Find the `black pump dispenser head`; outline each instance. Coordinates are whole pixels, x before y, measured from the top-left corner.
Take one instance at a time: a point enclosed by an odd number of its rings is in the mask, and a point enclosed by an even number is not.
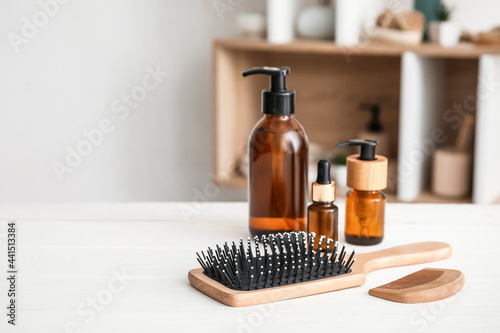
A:
[[[371,113],[371,119],[369,123],[368,122],[367,130],[370,132],[382,132],[382,126],[379,119],[380,111],[380,107],[376,104],[366,104],[364,103],[360,106],[364,109],[369,109]]]
[[[289,115],[294,113],[295,109],[295,90],[287,90],[286,85],[286,75],[290,74],[290,67],[258,67],[245,70],[241,73],[245,77],[250,75],[261,74],[270,75],[270,90],[262,90],[262,111],[264,114],[277,115]]]
[[[338,143],[335,146],[338,148],[344,148],[354,146],[360,146],[360,153],[359,160],[371,161],[375,160],[375,154],[376,146],[379,142],[376,140],[366,140],[354,139],[352,140],[346,141]]]
[[[330,162],[327,160],[323,159],[318,162],[317,169],[317,176],[316,183],[324,185],[329,184],[331,183],[330,174]]]

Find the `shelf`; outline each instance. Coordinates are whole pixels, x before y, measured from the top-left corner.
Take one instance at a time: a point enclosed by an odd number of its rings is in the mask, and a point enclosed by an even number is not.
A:
[[[404,176],[393,173],[397,178],[397,195],[388,196],[389,202],[469,203],[493,203],[500,194],[500,173],[497,172],[500,160],[489,152],[494,151],[494,138],[499,138],[500,133],[495,126],[500,122],[500,113],[494,112],[500,103],[500,93],[486,84],[480,84],[480,78],[494,77],[492,82],[500,81],[500,46],[484,46],[467,43],[447,48],[428,43],[417,46],[399,46],[383,44],[363,44],[348,48],[326,41],[297,40],[290,43],[277,45],[254,39],[225,39],[214,41],[214,77],[215,135],[214,164],[216,173],[229,174],[228,187],[245,189],[247,179],[233,174],[235,166],[245,149],[251,130],[260,118],[260,92],[268,86],[267,78],[260,76],[247,81],[241,77],[241,70],[258,66],[291,66],[293,74],[286,81],[297,92],[296,105],[297,117],[308,134],[309,141],[325,147],[332,147],[334,143],[357,137],[368,121],[367,114],[358,112],[360,103],[375,103],[381,106],[381,120],[389,138],[391,155]],[[436,147],[451,145],[455,142],[457,120],[461,119],[461,107],[476,115],[476,148],[474,157],[472,198],[458,199],[443,199],[428,193],[432,153]],[[349,61],[349,57],[356,58],[354,63]],[[481,99],[474,96],[490,96]],[[442,133],[437,139],[435,133]]]
[[[373,56],[400,56],[405,52],[413,52],[419,55],[442,58],[452,58],[475,59],[485,54],[500,54],[500,46],[478,45],[471,43],[460,43],[459,45],[451,47],[441,47],[440,45],[432,43],[426,43],[416,46],[406,46],[377,43],[365,43],[350,47],[340,46],[331,41],[299,40],[284,44],[271,44],[262,39],[221,39],[214,41],[215,44],[226,48],[244,51],[258,51],[273,52],[319,54],[326,54],[352,56],[364,55]]]
[[[453,203],[457,204],[468,203],[472,203],[472,197],[458,198],[448,198],[437,196],[428,191],[424,191],[414,200],[410,202],[415,203],[446,203],[448,204]],[[247,186],[247,178],[239,175],[235,175],[230,178],[228,183],[224,185],[230,188],[232,188],[243,190],[246,190]],[[338,187],[336,191],[337,199],[345,199],[345,195],[349,189],[345,187]],[[387,202],[394,203],[402,203],[402,201],[398,200],[397,195],[393,194],[386,194],[387,198]],[[499,200],[497,203],[500,203],[500,197]]]
[[[427,191],[423,191],[414,201],[413,199],[412,203],[443,203],[450,204],[452,203],[457,204],[461,204],[472,203],[472,199],[470,196],[462,198],[449,198],[437,196]],[[394,202],[398,202],[396,201],[391,201]]]

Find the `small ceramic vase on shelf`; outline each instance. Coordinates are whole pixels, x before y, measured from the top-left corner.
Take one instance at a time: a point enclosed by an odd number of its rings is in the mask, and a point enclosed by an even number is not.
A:
[[[441,46],[446,47],[457,45],[460,39],[461,34],[461,30],[459,26],[455,23],[450,21],[452,14],[452,9],[451,9],[442,3],[440,3],[437,7],[436,13],[437,21],[431,21],[428,28],[429,38],[431,42],[438,42]]]
[[[335,10],[329,3],[327,0],[321,0],[318,5],[307,7],[299,13],[297,20],[297,31],[300,36],[305,38],[320,39],[331,39],[333,40],[335,32]]]
[[[439,43],[441,46],[446,47],[453,46],[457,45],[460,39],[461,33],[461,29],[456,23],[447,21],[435,21],[429,23],[428,29],[430,41]]]

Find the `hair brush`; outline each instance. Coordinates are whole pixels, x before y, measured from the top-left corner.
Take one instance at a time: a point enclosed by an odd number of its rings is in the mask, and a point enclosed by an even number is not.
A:
[[[192,286],[209,296],[224,304],[231,306],[247,306],[306,296],[363,285],[366,279],[366,274],[378,269],[422,263],[449,258],[452,251],[448,244],[439,242],[426,242],[400,246],[375,252],[355,255],[353,250],[349,255],[344,246],[340,247],[338,243],[321,235],[318,249],[326,242],[326,250],[322,252],[313,250],[316,236],[313,232],[308,235],[304,232],[291,232],[253,238],[253,245],[249,237],[245,243],[241,238],[238,244],[225,242],[222,246],[216,245],[215,250],[209,247],[206,252],[197,253],[197,259],[202,267],[189,271],[188,278]]]

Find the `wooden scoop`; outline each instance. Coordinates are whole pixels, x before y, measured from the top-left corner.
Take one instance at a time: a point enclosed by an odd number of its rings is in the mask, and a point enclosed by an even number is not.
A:
[[[366,278],[366,274],[372,271],[385,268],[424,263],[449,258],[452,252],[450,244],[439,242],[423,242],[399,246],[375,252],[359,254],[355,255],[356,260],[350,273],[337,276],[313,281],[251,291],[242,291],[230,289],[205,275],[202,268],[191,270],[187,276],[192,286],[221,303],[236,307],[260,304],[317,294],[364,285]]]
[[[396,302],[405,303],[419,303],[436,301],[447,298],[455,294],[463,288],[465,281],[463,273],[457,270],[426,268],[389,283],[369,290],[370,295]]]

